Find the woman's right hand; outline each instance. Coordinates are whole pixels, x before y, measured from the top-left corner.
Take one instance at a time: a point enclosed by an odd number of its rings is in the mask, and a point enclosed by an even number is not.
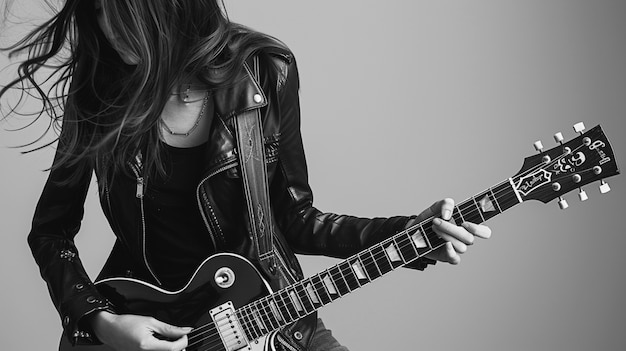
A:
[[[119,351],[144,351],[148,350],[153,351],[177,351],[184,350],[188,343],[187,334],[193,329],[188,327],[178,327],[167,324],[154,318],[135,315],[119,315],[104,311],[98,311],[93,317],[91,321],[92,327],[97,337],[105,344]],[[155,334],[162,336],[162,338],[157,338]]]

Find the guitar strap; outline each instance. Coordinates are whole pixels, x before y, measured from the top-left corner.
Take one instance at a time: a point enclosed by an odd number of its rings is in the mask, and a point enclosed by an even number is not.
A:
[[[236,117],[236,134],[238,153],[251,232],[258,256],[259,262],[265,273],[272,277],[277,274],[276,260],[273,248],[273,217],[270,210],[268,179],[262,127],[260,109],[256,108],[239,113]],[[252,70],[255,78],[259,81],[259,62],[258,57],[254,57]]]

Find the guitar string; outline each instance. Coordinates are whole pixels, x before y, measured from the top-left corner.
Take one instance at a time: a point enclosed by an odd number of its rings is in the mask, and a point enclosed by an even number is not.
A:
[[[387,244],[393,244],[401,250],[407,246],[404,247],[398,244],[396,238],[399,236],[393,236],[391,238],[369,248],[358,254],[358,256],[362,256],[363,254],[368,253],[376,260],[378,256],[378,260],[384,262],[385,260],[389,261],[389,258],[384,250],[384,246]],[[421,228],[423,232],[431,242],[434,235],[436,238],[436,233],[430,233],[425,231],[422,227],[429,224],[428,221],[417,224],[412,228],[409,228],[405,231],[399,234],[400,237],[403,234],[408,234],[412,231],[416,232]],[[364,262],[362,257],[356,257],[366,269],[366,271],[371,271],[372,265]],[[391,270],[403,265],[407,263],[403,262],[404,264],[398,264],[395,266],[390,262]],[[380,273],[380,266],[373,261],[373,264]],[[591,169],[581,170],[581,173],[593,171]],[[333,275],[334,273],[330,272],[331,267],[328,271],[332,278],[336,279]],[[569,177],[567,175],[557,178],[562,179]],[[516,201],[511,200],[509,204],[514,204]],[[420,257],[427,253],[425,252],[419,255]],[[339,268],[340,273],[345,270]],[[428,228],[425,230],[432,230],[432,228]],[[310,281],[315,285],[317,284],[313,281]],[[474,214],[479,211],[472,211]],[[381,257],[386,258],[382,261]],[[501,193],[505,191],[500,191],[497,193]],[[381,250],[376,252],[373,250]],[[368,276],[368,280],[372,280]],[[443,243],[439,245],[440,247]],[[428,251],[429,253],[432,249]]]
[[[566,153],[568,154],[563,154],[558,157],[553,161],[548,163],[549,164],[540,164],[536,166],[531,168],[525,172],[521,173],[520,175],[516,175],[516,176],[520,176],[526,173],[532,172],[534,168],[535,169],[544,167],[548,167],[558,162],[564,157],[572,153]],[[312,279],[308,279],[307,282],[311,284],[315,287],[317,292],[321,291],[325,291],[331,301],[333,300],[333,299],[331,295],[327,290],[327,289],[322,281],[321,280],[318,284]],[[384,256],[385,260],[389,261],[389,257],[382,251],[380,253],[372,251],[372,248],[377,248],[375,247],[380,245],[375,245],[375,246],[371,248],[364,251],[365,252],[369,252],[372,257],[376,260],[376,255],[380,256],[381,254]],[[493,187],[488,190],[490,191],[495,195],[500,195],[503,193],[507,192],[510,194],[514,193],[513,192],[507,188],[499,191],[493,192]],[[478,212],[480,215],[480,211],[478,209],[474,210],[475,206],[471,206],[471,204],[468,205],[470,205],[472,209],[469,213],[470,216],[475,216]],[[431,236],[433,235],[428,233],[424,231],[424,228],[422,228],[427,238],[431,241],[433,241]],[[515,201],[511,200],[510,203],[507,203],[506,209],[510,207],[508,206],[516,203],[519,201]],[[330,269],[326,270],[331,277],[336,281],[336,277],[333,277],[333,273],[332,273]],[[411,229],[415,229],[418,227],[424,227],[422,226],[426,223],[420,223],[413,228]],[[568,177],[568,175],[564,175],[560,177],[556,180],[563,179],[564,179]],[[458,206],[458,211],[463,217],[463,212],[460,207],[459,208]],[[495,188],[497,188],[507,182],[505,181],[494,187]],[[393,263],[389,262],[392,269],[398,268],[393,265]],[[593,170],[591,169],[581,170],[582,173]],[[321,275],[317,275],[313,277],[316,278],[320,279]],[[378,270],[380,271],[378,264],[377,266],[375,261],[373,265],[376,265]],[[579,148],[585,146],[583,145],[579,146],[581,147],[574,149],[578,151]],[[466,211],[464,216],[468,216],[468,212]],[[367,264],[361,263],[367,268],[368,266]],[[359,259],[362,263],[362,259],[360,256]],[[322,286],[323,289],[320,289],[319,286]],[[390,241],[385,243],[391,243],[391,239]],[[344,269],[340,269],[340,273],[342,273],[341,271]],[[400,250],[403,248],[399,246]],[[502,206],[499,203],[498,206]],[[462,205],[463,204],[459,204],[459,206]],[[431,223],[427,223],[425,224],[429,224]],[[393,238],[395,239],[395,235]],[[440,246],[442,245],[444,244],[440,244]],[[423,255],[422,253],[420,256]],[[481,217],[482,219],[482,214]]]
[[[345,280],[343,273],[347,272],[353,276],[353,281],[360,285],[359,286],[349,291],[347,291],[348,293],[359,288],[362,284],[358,281],[358,277],[355,276],[353,271],[350,269],[350,265],[346,268],[340,267],[341,264],[349,263],[350,259],[346,259],[340,264],[333,267],[329,268],[324,271],[336,280],[339,275],[341,274],[340,278]],[[292,286],[294,290],[299,290],[304,293],[304,295],[308,297],[308,294],[305,289],[304,284],[310,284],[317,288],[315,289],[319,291],[319,286],[323,284],[322,279],[318,284],[313,280],[320,277],[320,273],[314,276],[301,281],[297,283]],[[371,250],[384,243],[390,243],[399,236],[411,234],[411,230],[407,229],[400,233],[372,247],[367,249],[361,253],[362,254],[368,251],[373,258],[378,254],[378,258],[381,255],[386,256],[384,251],[380,251],[380,253],[375,253]],[[413,246],[410,239],[406,239],[405,245],[403,246],[397,243],[396,244],[400,250],[407,247],[411,246],[411,250],[414,250],[417,254],[417,252]],[[354,258],[357,258],[366,267],[370,267],[376,263],[373,260],[373,264],[367,264],[363,263],[359,255],[354,255]],[[406,264],[403,260],[403,263],[396,266],[391,264],[392,271],[397,268]],[[315,307],[316,304],[311,301],[311,307],[313,307],[313,311],[322,306]],[[275,295],[287,292],[287,290],[285,289],[271,295]],[[219,331],[207,337],[207,338],[216,336],[219,336]],[[330,271],[335,268],[338,270],[339,274]],[[329,300],[334,301],[333,297],[328,293]],[[255,304],[257,304],[261,301],[266,299],[266,298],[259,300],[255,301]],[[217,339],[217,344],[222,343],[221,339]],[[267,330],[262,336],[272,331]],[[368,282],[372,281],[378,277],[370,280],[368,276]],[[198,343],[190,343],[190,347],[196,344]],[[426,252],[416,257],[415,258],[423,256]],[[421,223],[422,225],[427,224],[428,220],[426,220],[425,223]],[[346,285],[349,289],[349,284],[346,280]],[[249,305],[247,305],[242,308],[245,309],[249,307]],[[324,303],[317,303],[317,305],[324,305]],[[429,236],[429,233],[425,233],[425,235]],[[417,229],[416,227],[412,229]],[[344,292],[344,296],[345,294],[347,292]],[[337,287],[336,285],[337,289],[340,289]],[[414,226],[417,227],[419,226]],[[304,303],[303,306],[304,308]]]
[[[398,237],[394,235],[394,237],[390,238],[391,240],[387,240],[380,243],[381,245],[376,245],[371,248],[367,249],[359,255],[363,255],[366,251],[372,256],[375,260],[377,255],[380,259],[381,255],[385,256],[385,260],[388,260],[388,258],[384,251],[375,252],[371,249],[377,249],[377,246],[382,246],[387,243],[391,243],[392,240]],[[322,290],[318,287],[321,285],[324,287],[321,278],[319,284],[314,281],[315,278],[320,278],[320,274],[317,275],[302,281],[297,284],[295,288],[297,291],[297,286],[301,286],[301,288],[305,288],[302,285],[306,283],[311,285],[315,287],[316,291]],[[377,267],[376,262],[377,261],[373,261],[373,264],[366,264],[362,262],[362,257],[355,257],[366,267],[371,268],[372,265]],[[335,279],[337,279],[337,274],[330,271],[335,267],[325,270],[325,272]],[[346,272],[344,268],[338,266],[336,267],[339,271],[339,273]],[[403,231],[405,235],[410,234],[411,230],[407,229],[407,230]],[[405,264],[400,264],[394,267],[393,263],[391,265],[392,270],[400,266]],[[334,300],[330,293],[327,293],[329,300],[332,301]],[[259,311],[264,311],[267,317],[269,313],[266,308]],[[427,219],[426,223],[420,223],[422,228],[426,224],[430,224]],[[423,229],[426,236],[428,237],[430,234]],[[405,247],[410,245],[412,246],[411,242],[407,240],[408,242]],[[396,244],[401,250],[403,246]],[[315,303],[311,302],[312,307],[315,307]],[[324,303],[316,303],[319,305],[324,305]],[[373,280],[368,277],[368,282]],[[218,333],[214,333],[213,336],[218,335]],[[348,270],[351,274],[355,274],[349,270]],[[272,295],[276,295],[280,292],[276,292],[278,293]],[[378,267],[377,270],[381,270]],[[321,302],[324,299],[320,299]],[[218,342],[222,342],[219,339]],[[417,228],[421,226],[416,226]],[[326,288],[323,289],[326,291]],[[355,278],[355,280],[359,278]],[[373,278],[376,279],[377,277]],[[269,312],[273,313],[272,311]],[[418,229],[414,228],[412,229]],[[304,295],[307,296],[309,295]]]
[[[381,276],[387,272],[384,273],[380,271],[380,267],[376,263],[376,253],[371,250],[380,247],[384,251],[380,251],[379,255],[382,254],[389,262],[392,271],[398,267],[408,264],[408,262],[404,262],[403,258],[403,263],[396,266],[390,261],[388,256],[385,253],[383,244],[395,244],[399,250],[405,249],[410,246],[413,247],[414,244],[409,240],[407,244],[403,246],[398,245],[396,242],[392,243],[396,238],[403,235],[407,235],[414,231],[417,232],[420,228],[424,236],[431,242],[433,238],[439,240],[440,238],[434,232],[430,233],[426,232],[426,229],[424,229],[424,225],[431,225],[430,229],[432,232],[432,220],[433,219],[429,218],[407,229],[387,239],[382,242],[371,247],[354,256],[353,258],[358,259],[361,264],[365,269],[367,275],[367,268],[371,269],[373,265],[381,274],[378,276]],[[321,277],[321,273],[315,275],[312,277],[303,280],[293,285],[294,288],[297,292],[297,286],[300,286],[305,283],[311,284],[315,289],[314,291],[318,294],[319,301],[318,305],[325,305],[318,291],[323,289],[318,288],[321,286],[328,296],[329,301],[334,301],[334,300],[324,283]],[[268,303],[271,296],[277,296],[283,293],[287,293],[287,296],[290,296],[288,291],[281,290],[273,294],[267,296],[254,302],[253,304],[257,305],[257,311],[262,314],[265,314],[273,329],[274,328],[273,324],[269,316],[274,316],[277,314],[266,304],[262,304],[264,305],[263,309],[258,309],[258,304],[263,301]],[[569,153],[560,155],[549,163],[545,164],[542,163],[530,168],[524,172],[514,176],[513,178],[517,177],[521,178],[522,176],[533,172],[537,169],[542,168],[546,168],[558,162],[563,158],[568,155],[578,150],[585,145],[581,145],[573,151]],[[331,272],[331,270],[336,267],[340,274],[342,279],[346,282],[346,287],[350,288],[348,283],[345,279],[345,275],[342,275],[347,271],[336,264],[336,266],[329,268],[323,271],[336,281],[337,277],[334,277],[338,274]],[[252,309],[249,303],[240,309],[242,313],[241,314],[245,320],[249,321],[248,324],[251,324],[253,321],[251,316],[254,311],[246,312],[247,309]],[[497,188],[503,185],[510,180],[506,180],[489,189],[489,191],[494,195],[500,195],[505,192],[514,193],[514,190],[510,190],[507,188],[494,192],[493,193],[493,188]],[[365,252],[369,253],[373,259],[372,264],[363,263],[362,258],[357,256],[364,254]],[[465,216],[475,216],[477,212],[480,216],[481,213],[479,209],[474,210],[472,205],[472,210],[465,213]],[[437,248],[431,248],[427,251],[425,251],[421,254],[418,253],[418,255],[415,259],[424,255],[436,249]],[[298,314],[299,318],[303,317],[299,315],[298,310],[296,306],[292,306],[293,310]],[[301,290],[304,294],[310,300],[309,294],[306,290]],[[463,214],[459,207],[462,203],[456,206],[458,211],[463,217]],[[315,307],[316,303],[309,301],[315,311],[317,308]],[[342,263],[349,263],[349,260],[353,257],[342,261]],[[286,311],[290,315],[288,306],[282,309]],[[320,280],[318,284],[312,279],[318,278]],[[219,335],[219,331],[210,335],[212,336]],[[558,179],[563,179],[567,177],[567,175],[563,175]],[[368,275],[367,277],[367,281],[373,281]],[[288,323],[294,320],[291,315]],[[592,169],[586,169],[588,170],[583,170],[583,172],[592,171]],[[348,273],[355,274],[351,270],[347,270]],[[199,327],[194,330],[195,332],[203,327]],[[285,317],[283,313],[281,316],[284,321]],[[513,204],[519,202],[510,200]],[[441,242],[438,247],[445,245]],[[357,282],[358,284],[358,277],[354,277]],[[199,335],[205,334],[206,332],[202,333],[199,333]],[[268,330],[267,325],[264,329]],[[274,300],[275,306],[277,302]],[[279,322],[278,318],[274,318]],[[253,327],[250,331],[254,331]],[[306,288],[303,285],[302,287],[304,289]],[[373,279],[379,278],[377,276]],[[361,285],[359,282],[359,287]],[[338,287],[335,285],[336,289]],[[294,303],[291,301],[292,305]],[[336,298],[343,296],[342,295]],[[301,306],[304,308],[304,305]],[[411,250],[415,250],[414,248]],[[270,310],[268,311],[268,307]]]
[[[197,332],[201,329],[205,329],[211,326],[211,324],[207,324],[203,326],[194,329],[194,334],[198,335],[191,335],[189,339],[189,346],[195,346],[199,342],[201,342],[207,339],[212,337],[219,336],[219,331],[217,331],[217,325],[216,327],[216,331],[209,335],[204,335],[211,331],[201,332]],[[269,313],[266,308],[262,310],[257,307],[257,311],[262,314],[265,314],[266,318],[269,318]],[[228,317],[224,318],[216,319],[217,324],[218,323],[223,321]],[[269,325],[273,328],[271,330],[277,329],[273,325]],[[203,338],[199,340],[196,340],[196,338],[203,336]],[[266,326],[264,329],[269,330]],[[258,330],[262,332],[261,328]],[[239,311],[235,311],[236,314]],[[246,318],[244,314],[244,319]],[[242,325],[242,330],[244,327]],[[244,306],[244,308],[248,306]]]
[[[194,343],[191,343],[192,340],[197,341],[202,341],[206,340],[206,339],[214,336],[219,335],[219,331],[217,331],[217,327],[214,322],[213,326],[216,326],[215,331],[211,334],[207,336],[205,334],[212,331],[199,332],[199,330],[204,329],[210,328],[213,325],[209,323],[195,329],[194,330],[194,334],[198,334],[196,335],[191,335],[189,339],[190,341],[190,345],[194,345]],[[228,318],[229,317],[223,317],[215,320],[216,323],[218,324]],[[243,315],[244,319],[248,319],[251,323],[253,321],[252,320],[246,317],[250,317],[250,316]],[[245,309],[243,308],[240,309],[235,311],[235,313],[241,314],[239,310]],[[202,337],[200,336],[206,336],[199,340],[194,340],[198,337]],[[244,328],[243,324],[242,326],[242,330]],[[243,307],[247,307],[249,306],[245,306]]]
[[[297,286],[302,286],[300,287],[304,289],[304,284],[310,284],[315,287],[316,291],[321,290],[318,286],[323,285],[321,278],[319,284],[314,281],[315,278],[320,278],[320,277],[321,276],[317,275],[302,281],[297,284],[296,285],[295,289],[297,290]],[[371,250],[377,248],[377,246],[384,246],[384,244],[391,243],[391,241],[397,237],[395,234],[393,237],[388,239],[393,239],[391,240],[386,240],[380,243],[382,245],[376,245],[371,248],[367,249],[363,252],[360,254],[362,255],[366,252],[368,252],[375,260],[375,256],[378,255],[380,259],[380,254],[384,255],[386,260],[389,260],[382,250],[380,253],[375,253]],[[413,228],[409,228],[398,235],[399,237],[403,234],[407,235],[411,232],[418,229],[418,227],[422,227],[422,229],[424,233],[427,237],[429,237],[429,233],[423,228],[426,223],[426,225],[431,224],[428,220],[427,220],[417,225],[416,224]],[[375,261],[373,261],[373,264],[367,264],[363,263],[362,258],[358,256],[354,258],[357,258],[365,267],[367,271],[368,266],[370,269],[372,265],[377,266]],[[332,272],[331,271],[332,268],[330,268],[325,271],[326,272],[334,279],[337,279],[337,274]],[[407,240],[408,242],[404,247],[399,245],[397,242],[396,244],[400,250],[409,246],[413,246],[409,240]],[[340,273],[346,272],[347,271],[343,268],[342,268],[338,266],[336,267],[338,268]],[[327,293],[328,297],[330,301],[334,300],[330,294],[331,293]],[[269,314],[266,308],[265,310],[258,310],[260,311],[264,311],[267,317]],[[394,269],[401,265],[396,266],[395,268],[393,264],[391,264],[392,269]],[[311,302],[310,300],[312,307],[315,307],[315,303]],[[305,290],[305,296],[309,297],[308,296],[308,292],[307,294]],[[374,280],[368,277],[368,280],[370,281]],[[433,241],[431,237],[429,241]],[[352,274],[354,274],[354,273],[347,270]],[[259,301],[258,300],[256,304],[257,306]],[[214,333],[213,336],[218,334]],[[379,270],[381,269],[377,268],[375,269]],[[355,280],[359,279],[355,277]],[[279,293],[281,292],[277,292],[277,294]],[[244,317],[245,319],[245,315],[244,313]],[[424,255],[425,253],[421,254]],[[412,250],[414,250],[413,247]],[[418,256],[419,257],[422,255]]]
[[[265,315],[266,319],[268,319],[268,316],[271,316],[276,314],[272,311],[268,311],[266,307],[259,309],[258,306],[259,303],[255,303],[256,306],[254,306],[260,314]],[[249,316],[250,312],[246,312],[247,308],[247,307],[252,308],[252,306],[246,306],[242,311],[242,316],[243,316],[245,320],[251,320]],[[310,283],[317,289],[319,289],[319,285],[324,283],[319,282],[321,283],[318,284],[311,280]],[[312,301],[309,301],[312,306],[316,304]],[[328,293],[330,300],[332,300],[332,297]],[[297,311],[297,308],[294,307],[294,311]],[[289,309],[282,308],[283,311]],[[272,328],[275,323],[271,323]],[[304,294],[306,295],[308,299],[309,294]],[[284,318],[285,316],[283,313],[282,317]],[[268,329],[266,325],[264,329]],[[265,307],[268,304],[264,304]],[[271,322],[271,320],[268,321]]]
[[[313,280],[316,276],[309,278],[300,282],[293,287],[297,290],[297,286],[299,286],[304,289],[303,285],[304,283],[308,283],[314,286],[318,286],[322,284],[321,279],[319,285],[318,283],[314,282]],[[330,269],[325,270],[332,276],[333,274],[330,270]],[[194,343],[190,343],[189,346],[194,346],[198,343],[196,342]],[[207,337],[209,337],[218,335],[218,333],[214,333],[210,336]],[[332,295],[331,297],[329,293],[328,296],[329,298],[332,302]],[[311,304],[313,308],[315,305],[311,300]],[[345,271],[342,267],[341,269],[340,267],[341,271]],[[206,337],[201,340],[201,341],[206,340]],[[305,293],[307,291],[301,290]],[[372,252],[372,257],[374,257],[373,253]],[[368,249],[367,251],[372,251]],[[218,340],[218,342],[222,342],[220,341]],[[322,299],[319,300],[322,301]]]
[[[312,279],[308,279],[307,282],[308,283],[312,284],[316,289],[318,291],[325,291],[327,290],[323,284],[322,282],[318,283],[317,283]],[[378,253],[373,252],[371,249],[365,252],[369,251],[370,255],[372,255],[374,259],[375,258],[374,256],[378,254]],[[331,301],[333,300],[331,294],[329,293],[327,293],[328,296]],[[330,270],[327,270],[331,276],[333,276],[333,274]],[[324,290],[320,289],[319,286],[321,286],[325,289]],[[384,254],[386,260],[388,260],[387,256],[385,255]],[[501,193],[502,191],[498,192],[496,193]],[[426,233],[426,234],[428,238],[428,233]],[[390,263],[392,267],[394,265]],[[316,278],[319,278],[319,276],[316,276]],[[429,240],[432,241],[432,238]],[[336,277],[332,277],[334,278],[336,279]],[[278,295],[278,292],[277,294],[274,295]],[[416,226],[419,227],[419,225]],[[366,267],[368,267],[367,264]],[[287,311],[289,310],[287,309],[286,309]],[[467,217],[467,212],[466,215]],[[268,314],[270,313],[265,313]]]
[[[297,319],[301,317],[299,316],[295,319],[293,315],[289,309],[288,304],[284,299],[282,295],[283,294],[277,294],[279,297],[281,302],[277,304],[279,306],[277,306],[282,315],[283,320],[285,316],[283,311],[286,311],[287,313],[288,318],[285,320],[289,320],[292,321]]]
[[[246,305],[238,311],[235,312],[235,314],[239,313],[243,319],[244,322],[241,324],[243,324],[242,329],[243,329],[245,325],[252,324],[252,318],[251,320],[252,315],[247,313],[246,311],[249,307]],[[254,330],[252,330],[247,333],[250,333]]]
[[[546,167],[553,165],[561,159],[572,153],[565,153],[561,155],[554,160],[546,164],[539,164],[533,167],[532,167],[516,176],[516,177],[520,177],[533,171],[539,168]],[[322,290],[318,288],[317,288],[320,284],[321,285],[325,288],[321,282],[319,283],[315,283],[314,281],[310,280],[311,284],[316,287],[316,290]],[[490,190],[494,195],[499,194],[500,194],[505,191],[509,191],[510,192],[507,188],[501,191],[493,192],[493,188],[490,188]],[[469,215],[473,215],[475,216],[477,212],[478,213],[480,214],[480,210],[470,210]],[[505,181],[494,187],[495,188],[497,188],[507,182]],[[461,213],[461,217],[463,212],[458,206],[458,212]],[[468,213],[469,212],[465,212],[465,216],[468,216]],[[371,255],[374,255],[374,252],[370,252]],[[582,145],[578,148],[575,149],[577,150],[584,145]],[[564,177],[559,178],[563,180]],[[511,202],[515,203],[515,200]],[[329,296],[330,298],[330,294],[327,293]],[[427,236],[428,238],[428,234],[426,234]],[[416,226],[419,227],[419,225]]]
[[[294,289],[298,291],[298,287],[303,289],[299,291],[306,293],[304,295],[310,298],[306,289],[304,285],[308,285],[309,284],[316,288],[314,289],[319,291],[319,286],[324,284],[321,278],[319,284],[314,281],[315,277],[320,278],[319,275],[317,275],[306,279],[294,285]],[[192,336],[190,340],[194,339],[194,343],[190,342],[189,346],[195,346],[199,342],[206,340],[208,338],[219,335],[219,332],[214,332],[213,334],[206,336],[201,340],[197,340]],[[318,295],[320,303],[315,303],[312,301],[310,301],[310,304],[314,309],[316,304],[324,305],[321,303],[324,299]],[[260,309],[257,306],[257,310],[261,313],[266,312],[266,319],[269,315],[269,314],[266,308]],[[368,249],[363,252],[369,252],[373,259],[375,258],[371,248]],[[269,300],[266,298],[253,302],[253,304],[258,305],[261,300]],[[330,268],[325,271],[332,277],[334,273],[330,272],[331,268]],[[329,301],[333,301],[333,299],[329,292],[327,293]],[[346,272],[346,270],[338,266],[337,267],[341,272]],[[372,265],[364,264],[366,267],[370,267]],[[242,308],[245,309],[250,305],[247,305]],[[370,281],[374,280],[368,277],[368,280]],[[224,318],[220,319],[222,320],[217,320],[217,322],[224,320]],[[272,295],[280,294],[280,290],[278,293]],[[266,326],[264,329],[268,330],[270,332]],[[201,328],[197,328],[195,331],[199,330]],[[410,241],[407,245],[411,245]],[[374,266],[376,261],[373,261]],[[355,280],[359,279],[355,277]],[[201,335],[206,333],[200,333]],[[217,340],[220,342],[222,341]],[[396,268],[398,267],[393,267]]]
[[[299,282],[293,286],[296,291],[298,288],[298,286],[303,289],[307,289],[303,286],[305,283],[313,285],[314,287],[323,284],[322,280],[320,278],[320,283],[316,283],[314,280],[316,277],[319,278],[319,274],[312,277],[306,279]],[[222,339],[217,339],[214,343],[206,345],[210,347],[207,350],[211,349],[213,345],[214,346],[222,344],[223,345]],[[368,248],[370,249],[364,250],[369,252],[373,259],[375,254],[370,250],[373,248]],[[338,265],[336,266],[341,272],[345,272],[345,270]],[[334,273],[330,272],[331,268],[324,271],[333,276]],[[190,342],[189,347],[194,346],[198,343],[196,342],[191,344]],[[219,335],[219,333],[213,333],[210,337]],[[333,301],[332,295],[331,297],[329,292],[328,296],[331,301]],[[311,306],[315,309],[315,303],[311,302]],[[300,290],[306,293],[305,297],[309,294],[304,290]],[[250,305],[243,306],[244,309]],[[368,281],[373,281],[373,279],[368,279]],[[271,294],[276,295],[280,293],[280,291],[275,294]],[[355,281],[359,278],[355,277]],[[257,304],[258,300],[253,304]],[[319,303],[317,304],[323,305],[323,303]],[[261,300],[268,300],[265,298]],[[318,300],[322,302],[322,299]],[[206,338],[202,339],[206,341]],[[409,245],[411,245],[409,241]],[[392,267],[395,269],[396,267]],[[268,333],[270,332],[272,331],[268,331]]]

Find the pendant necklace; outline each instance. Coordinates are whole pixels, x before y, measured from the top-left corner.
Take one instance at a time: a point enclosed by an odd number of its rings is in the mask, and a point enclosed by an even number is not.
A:
[[[161,118],[161,123],[163,127],[170,135],[175,136],[179,136],[188,137],[198,126],[200,121],[204,115],[205,110],[208,100],[209,95],[208,91],[207,91],[203,100],[203,103],[201,109],[195,122],[191,128],[186,132],[176,132],[171,130],[165,122]]]

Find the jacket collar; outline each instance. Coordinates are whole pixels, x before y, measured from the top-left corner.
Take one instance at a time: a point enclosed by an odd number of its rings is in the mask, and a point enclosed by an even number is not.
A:
[[[219,89],[214,92],[213,97],[216,111],[222,118],[227,119],[244,111],[256,108],[260,108],[267,105],[267,97],[261,88],[258,78],[259,66],[257,56],[246,61],[242,70],[240,70],[233,83]]]

